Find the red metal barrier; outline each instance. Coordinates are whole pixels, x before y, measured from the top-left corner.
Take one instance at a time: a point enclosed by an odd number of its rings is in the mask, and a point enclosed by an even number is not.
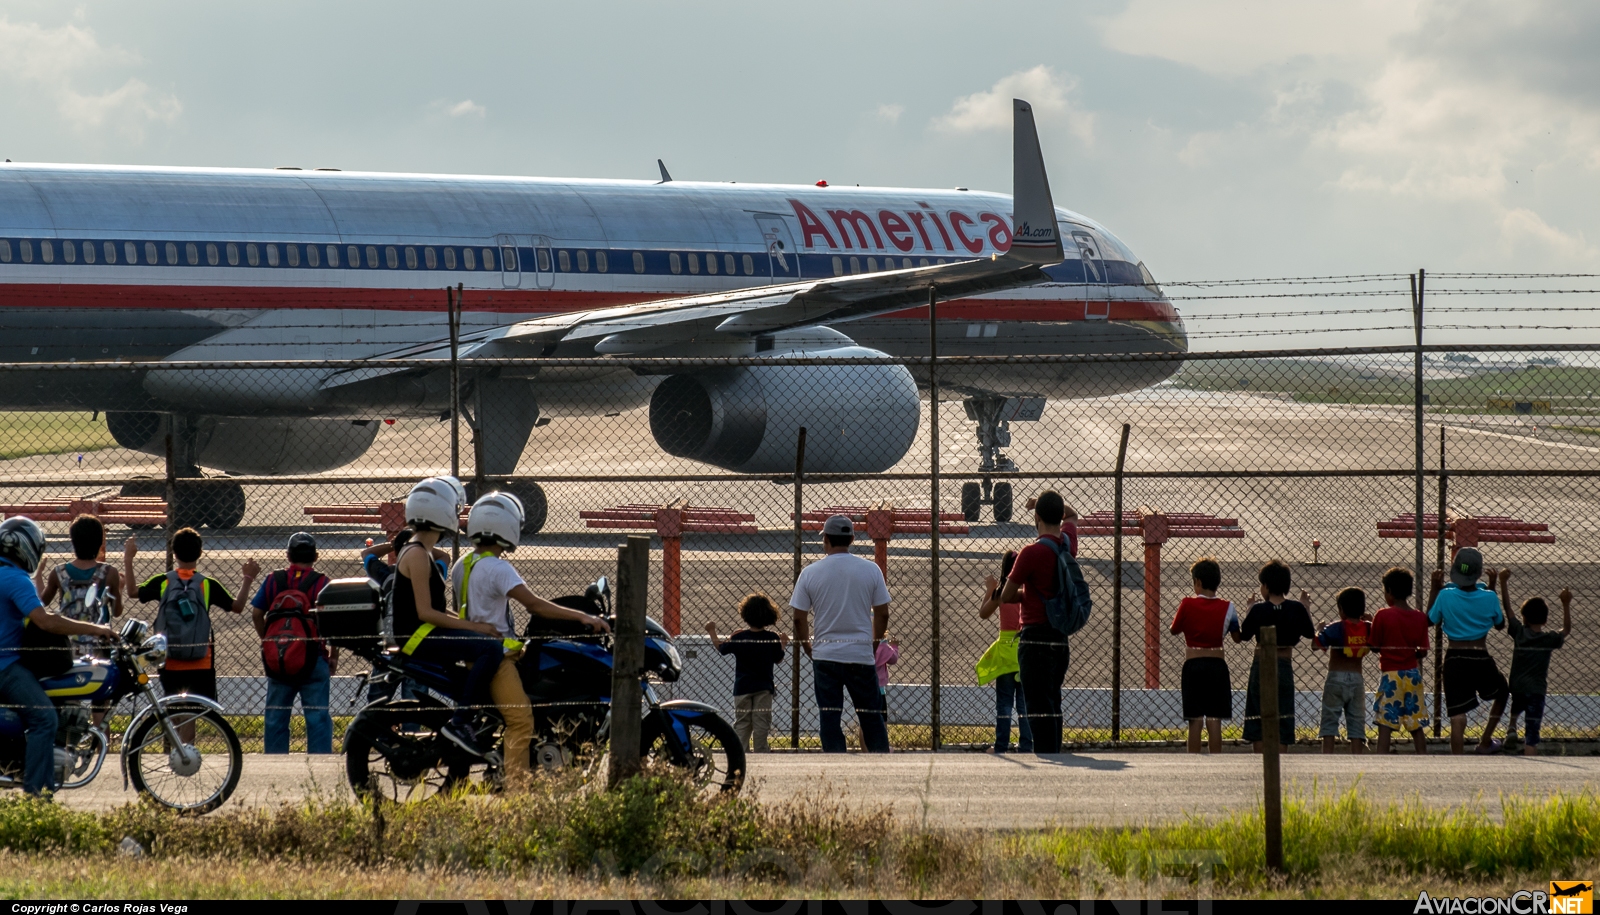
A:
[[[579,511],[579,515],[587,527],[594,529],[652,530],[661,538],[663,547],[662,593],[663,597],[662,626],[673,636],[679,635],[681,627],[681,542],[684,533],[756,533],[755,515],[723,507],[691,506],[682,501],[668,505],[626,504],[608,509]]]
[[[1475,547],[1485,543],[1527,543],[1556,544],[1556,535],[1549,533],[1549,525],[1505,516],[1475,516],[1446,513],[1444,536],[1453,542],[1452,553],[1463,547]],[[1377,531],[1380,538],[1391,539],[1414,539],[1416,533],[1415,514],[1404,514],[1387,521],[1377,521]],[[1437,514],[1423,514],[1423,535],[1425,539],[1439,540],[1439,518]]]
[[[827,518],[836,515],[846,515],[856,525],[865,525],[868,537],[873,541],[875,562],[888,580],[888,544],[894,534],[931,534],[933,525],[932,512],[930,508],[897,508],[891,502],[884,501],[868,505],[841,505],[803,512],[801,516],[802,528],[809,531],[821,531]],[[939,531],[941,535],[967,535],[970,531],[961,512],[939,514]]]
[[[121,496],[117,490],[108,488],[72,498],[47,499],[12,505],[0,505],[0,516],[8,517],[22,515],[37,521],[70,521],[82,514],[93,514],[105,523],[145,526],[164,526],[167,522],[167,505],[163,499],[156,497]]]
[[[1122,534],[1141,537],[1145,548],[1144,563],[1145,631],[1145,688],[1155,689],[1160,687],[1161,583],[1161,546],[1170,539],[1242,539],[1246,534],[1235,519],[1196,513],[1164,513],[1148,506],[1141,506],[1132,513],[1124,512]],[[1098,511],[1077,521],[1078,537],[1112,536],[1116,533],[1114,512]]]

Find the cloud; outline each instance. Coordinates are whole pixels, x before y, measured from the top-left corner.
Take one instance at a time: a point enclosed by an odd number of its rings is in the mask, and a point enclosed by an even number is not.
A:
[[[1574,235],[1562,231],[1548,224],[1538,213],[1526,208],[1516,208],[1505,212],[1500,225],[1502,237],[1514,253],[1519,248],[1531,244],[1540,249],[1539,253],[1553,254],[1563,258],[1594,262],[1600,259],[1600,250],[1589,244],[1582,234]]]
[[[949,113],[934,120],[935,129],[953,133],[972,133],[991,130],[1010,130],[1013,122],[1012,98],[1021,98],[1029,101],[1038,115],[1064,117],[1070,130],[1085,143],[1093,140],[1094,116],[1077,108],[1072,102],[1071,94],[1078,84],[1075,79],[1058,75],[1045,64],[1013,73],[997,81],[990,89],[959,98],[954,102]]]
[[[471,116],[482,118],[486,116],[487,110],[485,106],[475,103],[470,98],[446,107],[446,113],[452,117],[462,117]]]
[[[885,103],[879,105],[876,111],[877,118],[891,124],[897,124],[905,109],[903,105],[891,103]]]
[[[116,88],[101,92],[78,88],[77,83],[101,68],[138,63],[138,56],[121,49],[102,47],[91,31],[74,24],[49,29],[34,23],[13,22],[0,16],[0,74],[38,91],[53,102],[58,114],[72,127],[86,131],[110,126],[137,140],[142,139],[146,126],[152,122],[173,123],[184,109],[175,95],[158,93],[140,79],[128,78]]]

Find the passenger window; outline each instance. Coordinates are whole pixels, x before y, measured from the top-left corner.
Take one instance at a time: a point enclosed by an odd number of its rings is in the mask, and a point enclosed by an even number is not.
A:
[[[348,245],[345,252],[346,264],[349,268],[358,268],[361,266],[360,249],[353,245]]]
[[[258,246],[253,243],[246,244],[246,259],[249,266],[254,267],[259,266],[260,262],[260,254]]]
[[[670,270],[672,274],[681,274],[682,270],[681,256],[675,252],[670,254],[669,258],[670,264]]]
[[[861,271],[859,258],[855,256],[849,257],[849,271],[851,275],[859,274]]]
[[[368,245],[366,248],[366,267],[369,269],[375,269],[379,267],[379,256],[376,246]],[[352,263],[360,263],[356,258],[352,258]]]
[[[537,268],[539,272],[551,272],[552,268],[550,249],[540,247],[537,251]]]
[[[127,263],[131,265],[138,263],[138,250],[136,245],[132,242],[124,242],[124,253]]]
[[[718,271],[718,258],[716,254],[707,254],[706,259],[706,265],[708,274],[716,275]]]
[[[110,241],[102,242],[102,251],[106,264],[115,264],[117,261],[117,248],[115,243]]]
[[[437,269],[438,264],[437,259],[437,255],[435,249],[431,247],[424,248],[424,262],[427,269],[432,270]]]
[[[266,247],[266,259],[269,267],[278,267],[280,260],[278,247],[274,244],[268,244]]]
[[[8,239],[0,239],[0,263],[11,263],[13,255],[11,245]]]
[[[867,260],[868,272],[878,272],[878,263],[876,257],[869,257]]]
[[[178,261],[178,249],[176,244],[168,241],[165,245],[166,264],[171,265],[177,265]]]
[[[417,269],[418,265],[418,258],[416,248],[408,246],[404,250],[406,269],[411,270]]]
[[[144,250],[145,260],[147,264],[154,265],[158,263],[156,243],[150,242],[144,242]]]
[[[565,250],[559,250],[557,256],[557,258],[560,271],[567,272],[571,270],[571,262],[569,252]]]
[[[237,266],[239,263],[239,253],[237,243],[227,243],[226,246],[227,259],[230,266]]]
[[[340,258],[337,246],[329,244],[325,246],[325,251],[327,267],[336,268],[340,266]]]
[[[287,261],[289,267],[298,267],[300,262],[299,249],[297,245],[293,244],[284,245]]]
[[[929,260],[926,258],[921,258],[919,263],[919,267],[925,268],[929,266]]]
[[[54,259],[54,249],[51,240],[42,240],[40,244],[42,260],[45,264],[53,263]]]
[[[743,254],[742,259],[743,272],[747,276],[753,275],[754,271],[754,265],[752,256],[748,254]]]
[[[94,243],[89,241],[85,241],[82,246],[83,259],[86,264],[91,264],[95,263],[96,257],[96,251]]]
[[[397,269],[399,265],[399,258],[397,249],[393,246],[386,246],[385,251],[385,262],[388,269]]]
[[[833,271],[835,276],[840,276],[844,275],[844,271],[842,258],[839,256],[832,256],[832,263]]]
[[[644,273],[645,267],[645,259],[643,253],[635,251],[632,255],[633,269],[636,274],[640,274]]]
[[[510,272],[514,272],[517,268],[517,262],[516,249],[513,247],[502,247],[500,250],[501,266],[503,271]]]
[[[687,254],[689,272],[694,275],[698,275],[700,271],[700,264],[699,257],[697,253],[692,252]]]
[[[453,270],[457,269],[457,261],[456,252],[453,247],[447,247],[443,248],[444,262],[447,270]]]
[[[587,272],[589,268],[589,261],[588,252],[584,250],[577,250],[576,255],[577,264],[580,272]]]
[[[596,268],[598,272],[603,273],[608,272],[608,256],[606,251],[597,251],[595,254]]]
[[[199,254],[198,247],[194,242],[185,243],[185,254],[187,263],[191,266],[198,265],[199,261]]]
[[[306,248],[307,263],[309,267],[315,268],[320,266],[320,252],[316,245],[312,244],[308,244]]]
[[[462,248],[462,262],[465,270],[476,270],[476,265],[475,252],[469,247]]]
[[[33,263],[33,250],[30,240],[24,239],[19,242],[21,254],[21,260],[25,263]]]
[[[483,270],[492,270],[496,269],[493,249],[487,248],[481,249]]]
[[[76,246],[73,241],[67,240],[62,242],[63,256],[63,260],[70,265],[76,261]]]
[[[735,274],[736,270],[734,254],[724,254],[724,260],[725,272],[730,275]]]

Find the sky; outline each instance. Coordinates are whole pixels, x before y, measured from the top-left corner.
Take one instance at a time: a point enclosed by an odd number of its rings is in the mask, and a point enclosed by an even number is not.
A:
[[[1057,203],[1098,219],[1132,248],[1159,280],[1463,271],[1600,273],[1600,3],[1556,0],[1089,0],[1075,3],[831,2],[788,4],[603,2],[586,4],[474,3],[56,3],[0,1],[0,156],[18,161],[277,167],[654,179],[659,156],[679,179],[1010,189],[1010,97],[1033,101]],[[1186,309],[1237,312],[1244,304],[1192,303]]]

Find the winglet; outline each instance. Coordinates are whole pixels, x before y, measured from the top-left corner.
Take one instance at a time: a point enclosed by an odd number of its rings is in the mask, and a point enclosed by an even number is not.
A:
[[[1035,124],[1031,104],[1024,100],[1014,98],[1013,179],[1014,232],[1009,254],[1010,259],[1051,266],[1062,261],[1064,255],[1054,207]]]
[[[658,166],[661,176],[661,181],[657,183],[667,183],[673,181],[667,169],[664,164],[663,160],[658,158]]]

